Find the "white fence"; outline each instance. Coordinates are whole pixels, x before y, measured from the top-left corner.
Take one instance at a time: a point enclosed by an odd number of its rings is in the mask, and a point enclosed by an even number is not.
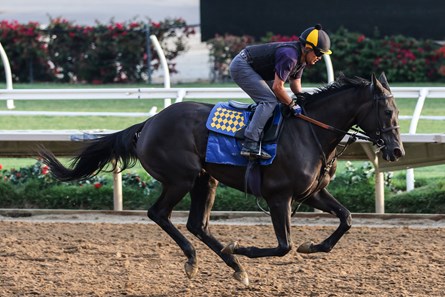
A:
[[[175,102],[186,100],[218,99],[223,101],[230,99],[245,99],[250,98],[241,89],[237,88],[121,88],[111,89],[56,89],[0,90],[0,101],[4,100],[10,104],[14,100],[103,100],[116,99],[123,100],[134,99],[147,100],[156,99],[175,98]],[[391,89],[396,98],[418,98],[413,115],[403,115],[399,117],[403,120],[411,119],[410,134],[402,136],[412,142],[416,154],[423,153],[420,157],[415,160],[416,164],[404,163],[405,168],[413,167],[417,164],[430,165],[444,163],[445,155],[445,136],[441,134],[437,135],[415,135],[418,121],[423,118],[438,120],[445,120],[445,116],[434,116],[422,115],[422,110],[426,99],[445,98],[445,88],[437,87],[426,87],[422,88],[412,87],[396,87]],[[30,141],[35,141],[37,136],[45,136],[38,141],[50,140],[63,142],[72,137],[73,133],[79,134],[83,132],[47,131],[43,134],[38,131],[0,131],[0,142],[7,142],[26,143]],[[0,111],[0,115],[22,115],[81,116],[151,116],[158,111],[153,107],[145,112],[136,113],[116,112],[84,112],[28,111],[6,110]],[[383,176],[384,168],[378,158],[373,152],[369,144],[361,143],[361,149],[365,151],[367,158],[376,166],[376,213],[384,213]],[[429,157],[430,148],[419,150],[418,146],[419,142],[427,145],[434,144],[441,144],[440,149],[434,152],[441,156],[430,162],[424,160]],[[115,175],[115,210],[122,210],[121,184],[119,175]],[[164,105],[168,106],[171,99],[166,99]],[[312,92],[313,88],[303,88],[307,92]],[[350,154],[351,159],[356,159],[358,155]],[[414,178],[412,174],[406,177]]]
[[[140,99],[156,99],[175,98],[175,102],[179,102],[185,99],[189,100],[206,99],[219,99],[223,100],[234,99],[248,99],[248,95],[239,88],[230,88],[116,88],[82,89],[10,89],[0,90],[0,100],[81,100]],[[392,92],[396,98],[417,98],[418,102],[413,115],[405,115],[399,116],[401,120],[422,118],[421,113],[426,99],[445,98],[445,87],[392,87]],[[426,116],[426,118],[437,120],[444,120],[445,116]],[[303,92],[312,92],[315,88],[303,88]],[[85,112],[80,112],[76,115],[85,115]],[[7,114],[14,115],[14,111],[12,110]],[[290,90],[287,91],[291,94]]]

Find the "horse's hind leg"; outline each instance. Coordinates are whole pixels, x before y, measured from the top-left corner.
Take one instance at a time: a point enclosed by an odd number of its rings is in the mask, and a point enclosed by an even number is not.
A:
[[[234,255],[222,253],[223,245],[215,238],[214,238],[209,229],[210,212],[214,202],[216,190],[218,183],[216,179],[203,172],[196,180],[194,186],[190,192],[191,198],[191,206],[187,226],[188,230],[202,241],[220,257],[224,260],[223,261],[235,271],[234,276],[237,280],[246,285],[248,285],[248,277],[246,273],[236,257]]]
[[[301,253],[330,252],[336,244],[340,239],[351,227],[351,213],[339,202],[325,189],[324,189],[312,196],[307,200],[304,203],[310,206],[335,215],[340,219],[340,224],[338,228],[326,239],[322,243],[318,244],[314,244],[311,242],[307,242],[303,244],[299,247],[297,251]]]
[[[188,260],[185,265],[185,269],[188,277],[191,278],[197,273],[197,265],[196,252],[194,247],[180,231],[170,222],[171,213],[174,207],[186,194],[192,186],[192,182],[182,182],[182,183],[173,185],[163,185],[163,191],[162,193],[156,202],[148,211],[148,217],[156,223],[177,243],[184,253]]]

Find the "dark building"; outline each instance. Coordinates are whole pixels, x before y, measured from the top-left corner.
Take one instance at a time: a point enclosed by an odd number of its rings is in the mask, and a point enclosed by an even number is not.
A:
[[[407,36],[425,39],[445,40],[445,1],[433,0],[377,0],[367,1],[349,0],[313,1],[279,0],[200,0],[201,33],[203,41],[213,38],[216,34],[251,35],[258,39],[270,33],[292,36],[300,34],[304,29],[317,23],[321,23],[328,33],[336,32],[342,26],[350,31],[362,33],[368,36],[374,36],[375,32],[379,32],[380,36],[401,34]]]

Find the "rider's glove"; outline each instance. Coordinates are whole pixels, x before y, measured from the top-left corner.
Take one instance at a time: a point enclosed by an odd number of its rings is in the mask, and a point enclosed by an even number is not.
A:
[[[291,108],[291,112],[292,112],[294,116],[300,115],[302,112],[302,111],[301,107],[297,104],[295,106]]]
[[[302,112],[302,111],[301,107],[297,104],[295,100],[291,100],[293,101],[287,106],[290,108],[291,112],[294,116],[300,115]]]

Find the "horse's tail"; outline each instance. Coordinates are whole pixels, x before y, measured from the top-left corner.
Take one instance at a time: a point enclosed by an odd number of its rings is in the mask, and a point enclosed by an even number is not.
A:
[[[114,171],[118,165],[121,171],[127,168],[131,168],[135,165],[138,158],[136,153],[135,146],[137,139],[137,134],[142,128],[148,120],[134,125],[126,129],[89,141],[85,148],[76,156],[72,160],[68,168],[61,164],[59,160],[55,157],[53,153],[42,147],[38,153],[43,163],[49,167],[53,176],[62,181],[69,181],[86,179],[96,175],[106,167],[108,163],[112,164],[110,169],[105,171]]]

